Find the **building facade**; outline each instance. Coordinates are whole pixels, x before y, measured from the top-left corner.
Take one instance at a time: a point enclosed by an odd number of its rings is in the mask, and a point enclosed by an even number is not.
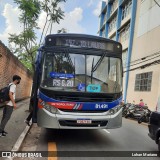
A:
[[[141,98],[148,105],[151,110],[155,110],[158,98],[160,95],[160,44],[159,46],[160,38],[160,17],[159,19],[160,11],[160,0],[108,0],[103,2],[100,15],[100,25],[98,33],[101,36],[121,42],[123,47],[123,55],[122,53],[123,61],[124,74],[123,83],[123,95],[124,100],[131,103],[134,101],[138,104]]]
[[[144,102],[148,105],[150,109],[154,111],[156,107],[158,101],[158,97],[160,97],[160,17],[160,0],[137,0],[137,8],[135,25],[132,51],[131,58],[129,78],[128,84],[127,99],[131,103],[134,99],[137,104],[141,98]]]
[[[102,2],[102,6],[100,16],[100,21],[99,32],[98,30],[99,35],[110,39],[118,41],[121,43],[123,47],[123,51],[122,55],[123,59],[123,66],[125,70],[130,70],[129,65],[131,60],[131,56],[133,43],[134,30],[135,24],[135,20],[137,5],[137,0],[108,0]],[[127,92],[128,86],[129,72],[125,72],[124,74],[123,81],[123,98],[126,102]]]

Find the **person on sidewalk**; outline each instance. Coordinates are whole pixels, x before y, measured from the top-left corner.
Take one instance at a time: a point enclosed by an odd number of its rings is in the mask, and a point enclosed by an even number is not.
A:
[[[31,111],[27,118],[26,118],[24,122],[29,126],[31,126],[30,121],[32,117],[33,112]]]
[[[11,116],[14,108],[15,110],[16,108],[15,97],[16,91],[16,87],[20,82],[21,81],[21,77],[17,75],[14,75],[13,78],[13,82],[9,84],[10,88],[9,93],[10,101],[6,102],[6,106],[5,104],[3,111],[3,114],[0,126],[0,137],[2,137],[6,136],[7,132],[3,130],[5,129],[5,127]]]
[[[34,103],[36,103],[34,100],[35,97],[33,96],[36,94],[33,93],[32,97],[31,95],[30,104],[30,108],[29,106],[30,110],[30,113],[26,119],[23,121],[29,126],[31,126],[30,121],[31,120],[33,115],[33,109],[34,111],[33,107],[34,109]],[[38,102],[39,94],[39,88],[38,91],[36,93],[37,97],[36,101]]]
[[[30,114],[28,116],[24,121],[28,126],[31,126],[30,121],[32,117],[33,113],[33,95],[32,98],[30,100]]]

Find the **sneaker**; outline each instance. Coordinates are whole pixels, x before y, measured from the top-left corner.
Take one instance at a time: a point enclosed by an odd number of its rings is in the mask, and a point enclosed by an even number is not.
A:
[[[3,132],[2,133],[7,134],[9,133],[5,131],[1,131]]]
[[[5,135],[2,131],[0,134],[0,137],[5,137],[6,135],[6,133]]]
[[[30,125],[29,121],[25,120],[24,121],[29,127]]]

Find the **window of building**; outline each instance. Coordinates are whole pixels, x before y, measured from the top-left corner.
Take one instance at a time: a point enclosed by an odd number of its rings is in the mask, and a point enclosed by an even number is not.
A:
[[[105,22],[107,19],[107,11],[104,17]]]
[[[108,31],[111,32],[115,27],[116,29],[117,16],[117,14],[111,21],[109,24],[109,25]]]
[[[105,28],[102,32],[102,37],[105,37]]]
[[[112,5],[111,8],[110,14],[111,14],[115,11],[118,6],[118,0],[114,0]]]
[[[124,27],[120,32],[119,38],[119,42],[123,43],[125,41],[129,39],[129,35],[130,23]]]
[[[103,26],[106,22],[107,18],[107,14],[108,13],[104,14],[103,21]]]
[[[131,0],[127,2],[129,3],[126,3],[124,7],[122,9],[122,20],[130,14],[131,12],[132,1]]]
[[[152,77],[152,72],[146,72],[148,73],[136,74],[135,85],[135,91],[151,91],[151,87]]]
[[[127,56],[128,50],[124,50],[122,53],[122,59],[123,67],[126,67]]]
[[[142,3],[146,0],[141,0],[141,4]]]

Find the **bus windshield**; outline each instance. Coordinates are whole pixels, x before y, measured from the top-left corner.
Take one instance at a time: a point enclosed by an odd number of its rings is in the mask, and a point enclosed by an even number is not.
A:
[[[83,54],[59,52],[45,52],[44,57],[42,76],[41,85],[42,87],[57,91],[62,91],[81,92],[85,92],[108,93],[117,93],[122,91],[122,79],[121,60],[120,58],[108,57],[104,53],[96,55],[87,54],[87,53]]]

